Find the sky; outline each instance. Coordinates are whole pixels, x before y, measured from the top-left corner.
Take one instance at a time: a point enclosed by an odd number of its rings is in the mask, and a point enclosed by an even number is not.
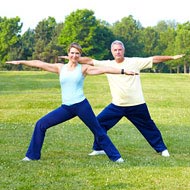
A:
[[[190,13],[188,4],[188,0],[125,0],[3,0],[0,5],[0,17],[15,18],[13,17],[19,16],[23,25],[22,32],[25,32],[28,28],[33,29],[37,26],[38,22],[48,18],[50,16],[55,18],[57,23],[64,22],[66,16],[71,15],[69,14],[78,9],[86,9],[94,11],[94,16],[98,19],[104,20],[111,24],[117,21],[121,21],[122,18],[131,15],[133,16],[133,18],[141,23],[143,27],[151,26],[155,26],[159,21],[163,20],[168,21],[168,20],[175,21],[182,24],[190,20]]]

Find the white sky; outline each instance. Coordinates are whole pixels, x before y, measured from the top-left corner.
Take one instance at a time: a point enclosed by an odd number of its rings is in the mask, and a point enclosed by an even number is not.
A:
[[[190,21],[190,10],[188,4],[188,0],[30,0],[3,0],[0,5],[0,17],[4,17],[11,18],[16,16],[20,17],[23,24],[22,32],[26,31],[29,28],[34,29],[38,23],[40,21],[47,18],[50,16],[55,18],[57,22],[64,22],[66,16],[70,15],[70,13],[79,9],[83,9],[85,8],[94,11],[94,16],[98,19],[104,20],[111,24],[122,19],[122,18],[127,16],[132,15],[134,19],[139,21],[145,27],[150,26],[154,26],[161,20],[174,20],[177,22],[182,23]]]

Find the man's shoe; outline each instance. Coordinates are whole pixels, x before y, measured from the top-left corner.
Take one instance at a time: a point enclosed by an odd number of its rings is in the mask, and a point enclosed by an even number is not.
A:
[[[115,162],[118,163],[123,163],[124,161],[124,159],[122,158],[117,159]]]
[[[170,155],[167,149],[163,151],[162,150],[161,155],[164,157],[169,157]]]
[[[104,150],[93,150],[92,152],[87,155],[91,156],[102,155],[105,155],[106,154]]]
[[[26,157],[21,160],[23,161],[31,161],[31,159],[27,157]]]

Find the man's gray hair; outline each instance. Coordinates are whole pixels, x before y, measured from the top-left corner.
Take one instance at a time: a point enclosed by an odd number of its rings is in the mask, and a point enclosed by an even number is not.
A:
[[[122,46],[124,50],[125,48],[125,47],[123,43],[124,42],[118,41],[120,40],[116,40],[112,42],[111,47],[111,49],[113,45],[118,44]]]

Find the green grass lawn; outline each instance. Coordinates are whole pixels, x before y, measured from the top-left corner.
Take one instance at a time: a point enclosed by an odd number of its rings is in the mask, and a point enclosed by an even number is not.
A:
[[[35,123],[38,119],[52,110],[60,106],[61,102],[60,87],[57,75],[45,72],[18,72],[14,72],[0,72],[0,179],[0,190],[127,190],[182,190],[190,189],[190,98],[190,75],[186,74],[141,74],[141,78],[143,85],[144,95],[152,117],[160,130],[171,155],[169,158],[162,157],[154,151],[132,124],[124,118],[112,129],[109,131],[109,135],[125,160],[125,162],[120,164],[112,162],[105,155],[93,157],[88,156],[93,142],[93,136],[86,126],[77,118],[76,118],[52,128],[47,131],[42,153],[41,161],[23,162],[21,160],[25,155],[33,130]],[[100,76],[87,76],[85,83],[85,93],[93,108],[97,115],[111,100],[108,83],[104,74]]]

